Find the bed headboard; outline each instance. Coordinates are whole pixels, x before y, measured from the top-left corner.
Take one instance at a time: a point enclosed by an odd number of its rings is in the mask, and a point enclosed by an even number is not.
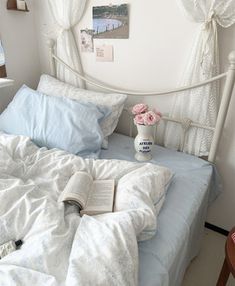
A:
[[[50,60],[51,74],[56,77],[56,64],[61,65],[65,67],[72,73],[79,78],[83,80],[91,85],[95,87],[101,88],[107,91],[112,92],[126,94],[132,96],[157,96],[162,95],[171,94],[196,88],[216,81],[220,81],[221,79],[225,79],[225,83],[222,95],[219,109],[215,126],[207,126],[193,121],[189,118],[185,118],[181,119],[167,116],[163,116],[162,119],[166,122],[173,122],[182,126],[181,142],[180,151],[182,151],[184,146],[185,141],[185,137],[189,129],[192,127],[203,128],[201,129],[212,131],[213,133],[213,137],[209,153],[207,160],[212,163],[215,163],[216,154],[223,129],[230,101],[232,94],[235,81],[235,50],[230,53],[228,58],[229,62],[229,66],[227,72],[223,73],[219,75],[202,82],[197,83],[189,86],[185,86],[178,88],[170,90],[163,91],[143,92],[139,92],[114,88],[82,75],[68,65],[61,59],[57,57],[54,50],[55,44],[53,40],[49,40],[48,44],[50,55]],[[129,135],[132,136],[133,134],[133,119],[131,114],[128,108],[124,110],[129,114],[130,120],[130,130]],[[157,127],[155,134],[156,136]]]

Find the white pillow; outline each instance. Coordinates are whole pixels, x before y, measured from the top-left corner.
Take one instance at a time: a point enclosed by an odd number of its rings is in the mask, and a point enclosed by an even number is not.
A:
[[[45,74],[41,76],[39,84],[37,90],[40,92],[50,96],[62,96],[77,100],[85,101],[90,102],[96,105],[108,107],[111,111],[111,114],[103,120],[100,125],[105,138],[106,137],[111,135],[114,131],[118,123],[119,118],[122,112],[127,95],[121,94],[109,94],[87,90],[81,89],[68,84],[48,75]],[[107,138],[104,139],[102,146],[104,148],[108,148],[108,143]]]

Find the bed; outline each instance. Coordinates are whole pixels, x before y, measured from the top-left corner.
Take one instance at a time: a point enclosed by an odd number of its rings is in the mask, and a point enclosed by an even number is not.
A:
[[[0,240],[4,242],[13,237],[17,239],[23,239],[24,243],[20,251],[13,252],[0,260],[0,283],[7,285],[28,285],[27,281],[36,285],[93,285],[86,281],[90,266],[95,267],[92,283],[97,280],[96,270],[101,274],[102,281],[94,285],[137,285],[132,280],[128,281],[124,274],[123,280],[116,282],[118,271],[126,272],[115,267],[116,255],[110,257],[110,248],[105,256],[104,247],[116,239],[135,245],[135,240],[131,232],[124,231],[122,238],[118,237],[115,230],[114,236],[103,244],[103,236],[107,231],[102,224],[97,227],[94,219],[89,229],[89,217],[80,219],[76,208],[57,205],[57,197],[63,189],[72,173],[77,170],[87,170],[94,178],[112,178],[119,177],[117,195],[120,191],[120,178],[127,177],[122,184],[130,192],[131,180],[137,181],[133,188],[133,192],[137,194],[141,188],[140,184],[144,179],[147,184],[148,168],[144,169],[145,164],[130,165],[134,161],[133,138],[115,133],[109,139],[109,149],[101,151],[100,160],[86,159],[55,149],[38,148],[27,137],[11,135],[0,134],[0,191],[0,199],[5,202],[0,211]],[[156,214],[157,224],[156,234],[150,239],[138,243],[139,257],[139,271],[124,262],[120,263],[127,267],[130,277],[137,271],[140,286],[162,285],[180,285],[186,268],[191,260],[197,255],[203,235],[205,217],[209,201],[213,200],[220,190],[216,173],[211,164],[201,159],[182,153],[168,150],[159,146],[154,146],[152,163],[165,167],[170,170],[173,175],[169,184],[163,205]],[[115,247],[111,248],[114,254],[118,250],[120,257],[125,257],[125,252],[134,252],[131,246],[127,244],[127,248],[124,253],[122,244],[116,242]],[[99,257],[105,259],[107,264],[111,263],[113,272],[110,279],[106,280],[107,270],[102,265]],[[139,165],[141,170],[132,178],[127,176]],[[135,201],[128,195],[121,200]],[[152,180],[149,185],[153,185],[154,189],[158,187]],[[149,218],[145,216],[144,221],[147,227]],[[60,261],[56,262],[56,255],[60,255]],[[145,184],[143,183],[142,189],[146,194]],[[90,238],[88,245],[84,245],[84,237],[86,242]],[[74,271],[78,276],[73,281]],[[156,201],[158,207],[161,196]],[[106,224],[108,218],[102,216]],[[139,205],[137,212],[142,212]],[[127,211],[131,211],[131,203]],[[119,202],[116,197],[115,205]],[[124,221],[129,221],[127,216]],[[81,270],[85,265],[85,270]]]
[[[97,84],[88,79],[88,83],[111,90],[117,94],[101,94],[97,92],[77,89],[47,75],[42,75],[37,92],[25,86],[21,88],[8,108],[0,117],[0,141],[1,162],[1,197],[8,203],[1,210],[1,242],[10,237],[10,233],[16,233],[20,228],[11,222],[14,218],[13,210],[17,210],[17,218],[27,217],[25,237],[30,239],[22,248],[23,252],[15,252],[0,261],[0,280],[7,285],[17,285],[34,281],[35,285],[112,285],[169,286],[180,286],[186,269],[190,262],[198,253],[203,235],[203,230],[208,204],[214,200],[221,190],[221,185],[214,163],[217,150],[232,92],[235,74],[234,69],[235,55],[231,54],[229,71],[207,81],[176,90],[186,90],[210,83],[226,77],[226,82],[216,125],[215,127],[205,126],[190,121],[187,129],[183,129],[183,138],[190,126],[215,131],[208,160],[201,159],[194,156],[155,145],[153,149],[153,157],[150,164],[141,164],[134,162],[133,137],[113,133],[123,108],[126,96],[117,90]],[[66,208],[61,204],[58,209],[64,212],[65,217],[58,211],[57,196],[62,191],[73,172],[78,170],[88,170],[95,179],[115,178],[121,186],[115,201],[115,211],[112,216],[102,215],[94,219],[85,216],[81,220],[73,208]],[[67,67],[69,71],[79,77],[84,78],[55,55],[51,46],[52,71],[55,70],[55,61]],[[19,199],[19,203],[25,200],[24,190],[29,190],[31,198],[17,208],[17,202],[11,206],[12,195]],[[165,117],[162,119],[185,125],[185,119],[181,120]],[[53,255],[57,256],[61,244],[64,248],[61,260],[57,260]],[[36,199],[42,200],[40,207],[34,209]],[[51,220],[51,224],[43,219],[44,211]],[[37,245],[38,253],[34,252],[30,253],[30,248]],[[62,242],[60,238],[62,234],[67,238]],[[35,220],[30,217],[39,213]],[[111,232],[106,223],[111,223]],[[69,224],[63,229],[64,221]],[[35,198],[35,188],[39,197]],[[95,271],[90,271],[90,267],[94,267]],[[45,232],[49,235],[44,239]],[[42,239],[37,241],[37,235]],[[139,238],[138,248],[136,238]],[[107,102],[109,109],[104,106]],[[99,156],[101,160],[94,160]],[[36,145],[32,144],[30,137]],[[88,158],[83,159],[77,155]]]
[[[168,167],[174,172],[174,177],[167,193],[166,199],[158,218],[158,227],[156,235],[150,240],[145,242],[139,243],[140,266],[139,271],[139,285],[143,286],[162,285],[180,285],[186,268],[189,263],[197,254],[199,250],[202,237],[208,204],[208,201],[212,201],[220,191],[219,179],[216,175],[216,170],[213,171],[213,166],[204,160],[182,153],[169,150],[159,146],[154,146],[153,157],[151,162]],[[111,159],[114,158],[133,161],[134,159],[133,139],[124,135],[115,133],[111,136],[108,150],[103,150],[101,154],[101,158]]]

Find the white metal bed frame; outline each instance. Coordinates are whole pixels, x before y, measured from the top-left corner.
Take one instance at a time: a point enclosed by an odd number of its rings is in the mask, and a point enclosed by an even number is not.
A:
[[[202,82],[197,83],[189,86],[185,86],[167,91],[139,92],[128,90],[124,90],[111,87],[98,82],[98,81],[89,78],[81,74],[72,68],[67,64],[63,60],[56,56],[54,48],[56,43],[52,40],[48,40],[48,44],[50,55],[50,62],[51,74],[56,77],[56,63],[63,65],[65,67],[72,73],[79,78],[93,86],[112,92],[125,94],[135,96],[154,96],[170,94],[179,92],[199,87],[225,78],[225,83],[222,96],[215,126],[209,126],[203,125],[197,122],[193,122],[190,118],[184,118],[182,119],[165,116],[162,117],[163,120],[167,122],[173,122],[182,125],[182,135],[181,142],[180,151],[182,151],[184,146],[185,141],[185,137],[188,131],[191,127],[195,127],[200,128],[214,132],[212,142],[210,148],[209,155],[207,160],[212,163],[215,163],[216,154],[222,133],[230,102],[232,94],[235,81],[235,51],[231,52],[228,57],[229,63],[228,71],[219,75]],[[133,124],[133,120],[131,120],[130,131],[130,136],[132,136]],[[130,117],[131,116],[130,112],[126,109]]]

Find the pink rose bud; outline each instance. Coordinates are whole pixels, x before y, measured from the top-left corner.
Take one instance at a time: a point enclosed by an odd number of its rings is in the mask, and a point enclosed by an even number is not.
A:
[[[161,119],[159,115],[158,115],[154,112],[152,111],[150,111],[145,114],[143,120],[144,118],[144,125],[153,125],[159,121]]]
[[[137,114],[134,118],[134,122],[137,126],[137,124],[143,125],[144,123],[144,115],[140,114]]]
[[[132,109],[132,113],[135,115],[147,112],[148,110],[148,105],[141,103],[140,104],[136,104]]]

